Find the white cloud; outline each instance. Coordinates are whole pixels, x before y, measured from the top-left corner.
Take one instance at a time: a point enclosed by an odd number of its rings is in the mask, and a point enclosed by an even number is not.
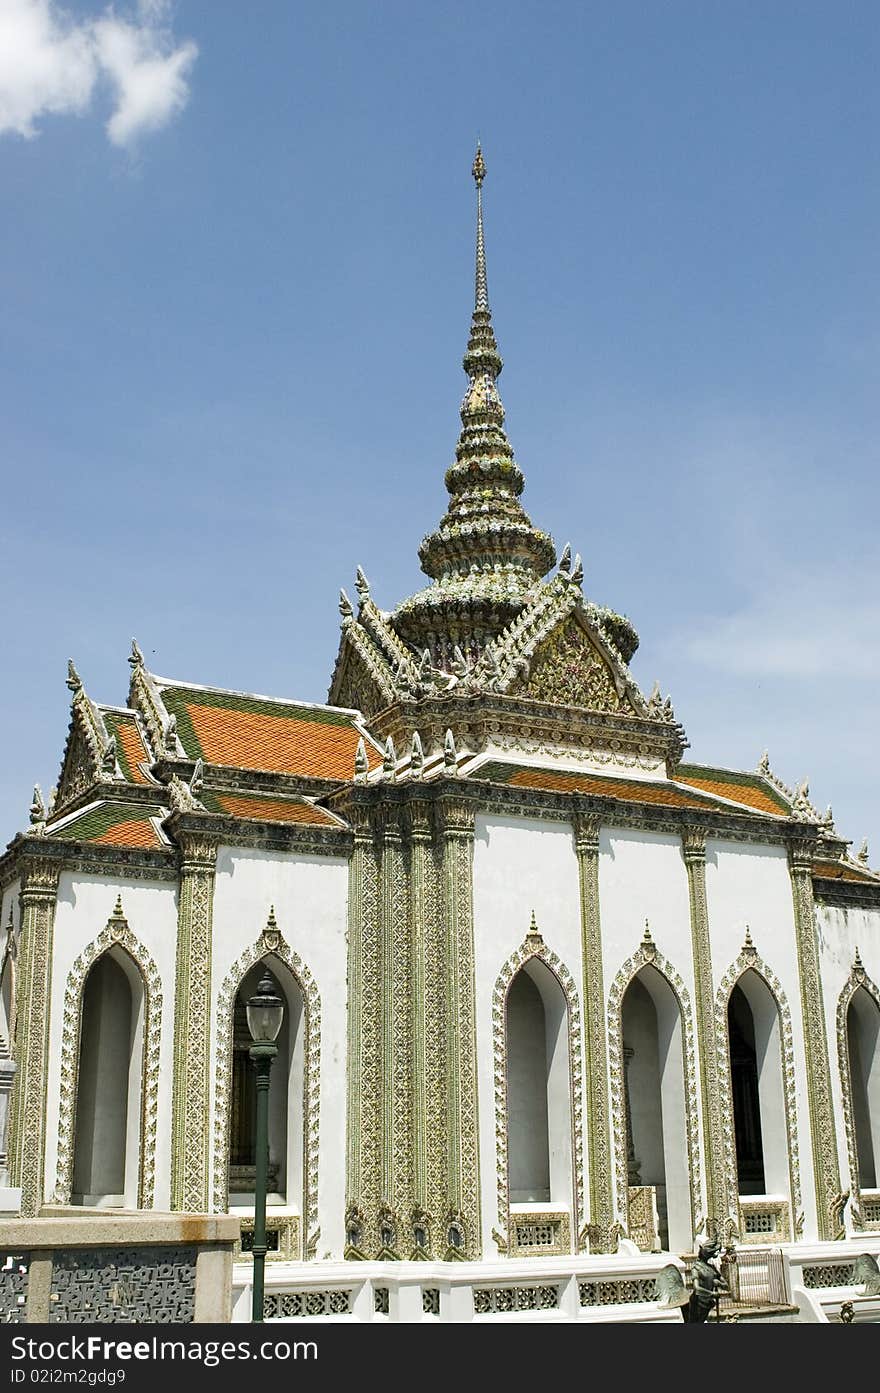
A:
[[[880,586],[867,569],[858,573],[841,568],[786,568],[783,581],[774,583],[770,575],[761,576],[762,586],[749,595],[738,612],[701,621],[684,642],[689,658],[717,671],[744,676],[786,677],[797,679],[819,678],[832,675],[841,680],[878,680],[880,674]]]
[[[103,79],[112,89],[116,106],[106,126],[109,139],[119,146],[129,145],[141,134],[160,128],[182,109],[189,96],[187,78],[198,52],[192,40],[177,44],[168,26],[168,0],[141,0],[136,11],[123,18],[110,6],[99,16],[76,23],[52,0],[0,0],[0,135],[13,132],[29,139],[37,134],[36,120],[49,114],[82,114],[90,108]]]
[[[117,145],[126,145],[140,133],[160,128],[187,103],[189,92],[186,77],[197,55],[196,45],[189,41],[170,51],[163,30],[129,24],[114,17],[108,17],[93,26],[99,63],[115,86],[117,106],[107,126],[109,139]],[[157,10],[155,3],[141,10]]]

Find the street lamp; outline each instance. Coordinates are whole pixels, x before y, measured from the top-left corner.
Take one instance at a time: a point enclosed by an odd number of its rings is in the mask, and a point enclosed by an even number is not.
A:
[[[276,1040],[283,1021],[284,1005],[275,980],[269,970],[265,969],[257,987],[256,993],[246,1004],[247,1023],[253,1042],[248,1052],[255,1068],[256,1102],[255,1211],[254,1219],[252,1320],[260,1323],[263,1319],[264,1275],[266,1250],[266,1207],[268,1168],[268,1102],[271,1065],[277,1053]]]

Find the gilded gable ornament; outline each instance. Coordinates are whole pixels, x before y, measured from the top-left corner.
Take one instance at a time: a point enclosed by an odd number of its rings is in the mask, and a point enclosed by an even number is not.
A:
[[[523,694],[549,703],[581,706],[598,711],[631,713],[632,709],[626,700],[619,697],[609,668],[576,619],[570,619],[563,627],[540,644],[533,656]]]

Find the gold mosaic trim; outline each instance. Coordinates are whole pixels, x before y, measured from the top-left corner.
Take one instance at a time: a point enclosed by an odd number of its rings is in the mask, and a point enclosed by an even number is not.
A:
[[[518,1258],[558,1256],[565,1256],[571,1253],[571,1234],[570,1217],[567,1212],[538,1210],[518,1211],[510,1215],[510,1228],[508,1248],[508,1256]],[[519,1230],[529,1226],[547,1226],[553,1230],[554,1238],[550,1244],[519,1244]]]
[[[379,862],[373,838],[369,809],[356,804],[352,810],[354,846],[349,873],[348,1017],[347,1124],[348,1169],[346,1179],[346,1256],[374,1256],[380,1203],[382,1034],[381,1005]],[[353,1228],[360,1233],[355,1245],[348,1236]]]
[[[365,869],[368,859],[372,860],[369,828],[364,810],[355,807],[352,816],[354,831],[354,846],[349,866],[347,979],[348,983],[347,1036],[347,1107],[346,1130],[347,1155],[346,1178],[347,1209],[356,1204],[361,1192],[361,1146],[360,1105],[364,1042],[361,1015],[364,1001],[362,927],[364,920],[364,895]]]
[[[58,869],[51,863],[35,862],[27,865],[21,891],[22,919],[20,940],[24,948],[17,1013],[21,1030],[18,1045],[20,1056],[15,1084],[15,1137],[16,1155],[13,1182],[21,1187],[21,1214],[23,1218],[35,1218],[43,1201],[44,1177],[48,1058],[49,1005],[53,951],[53,933],[58,877]]]
[[[54,1203],[66,1205],[71,1202],[75,1145],[75,1128],[79,1081],[79,1060],[83,993],[87,977],[98,959],[115,947],[123,950],[139,971],[144,991],[144,1009],[141,1078],[141,1120],[139,1134],[138,1209],[153,1208],[163,994],[160,974],[150,953],[132,932],[124,915],[121,896],[105,928],[79,955],[70,969],[65,989],[61,1052],[60,1108]]]
[[[645,936],[634,954],[624,962],[615,977],[608,999],[609,1045],[613,1131],[618,1213],[617,1220],[628,1231],[630,1189],[628,1175],[626,1131],[626,1104],[624,1070],[622,1013],[623,999],[630,984],[646,965],[653,966],[664,979],[676,998],[682,1025],[686,1124],[692,1232],[698,1231],[698,1216],[702,1216],[702,1184],[699,1143],[699,1116],[694,1024],[689,995],[683,979],[673,966],[658,950],[646,929]]]
[[[722,1084],[718,1066],[718,1050],[714,1027],[714,993],[706,885],[705,836],[703,829],[691,827],[682,831],[682,850],[688,881],[698,1051],[699,1055],[704,1156],[706,1165],[706,1213],[694,1227],[700,1233],[707,1219],[720,1227],[731,1223],[738,1211],[730,1208],[730,1179],[724,1160],[723,1125],[721,1103]]]
[[[721,1089],[720,1102],[725,1165],[729,1179],[728,1202],[730,1215],[739,1215],[739,1240],[744,1240],[743,1210],[738,1194],[732,1096],[732,1080],[729,1043],[728,1006],[731,993],[741,977],[749,970],[755,971],[772,994],[779,1014],[781,1033],[781,1055],[790,1184],[790,1197],[796,1237],[801,1237],[804,1221],[801,1191],[796,1096],[795,1058],[790,1008],[778,978],[759,955],[747,931],[747,939],[739,955],[722,978],[715,1000],[715,1030],[718,1053],[717,1066]]]
[[[839,1160],[833,1105],[821,975],[819,965],[812,878],[812,865],[815,849],[814,843],[798,842],[789,847],[789,861],[793,900],[802,1011],[811,1138],[819,1238],[832,1241],[845,1236],[843,1212],[848,1196],[841,1188]]]
[[[599,863],[599,818],[577,814],[574,820],[575,847],[578,858],[584,1015],[584,1046],[586,1070],[589,1183],[589,1224],[576,1229],[576,1251],[583,1251],[589,1241],[590,1251],[615,1251],[617,1231],[613,1222],[613,1193],[609,1111],[605,1004],[598,873]]]
[[[852,1079],[849,1052],[847,1024],[848,1010],[853,997],[859,988],[864,988],[873,999],[880,1011],[880,991],[867,973],[856,949],[856,957],[850,973],[838,999],[836,1017],[838,1059],[850,1178],[851,1205],[850,1210],[853,1226],[857,1230],[880,1230],[880,1221],[867,1220],[863,1211],[852,1092]]]
[[[288,945],[271,911],[267,924],[258,939],[241,954],[226,974],[218,996],[216,1020],[216,1077],[214,1123],[214,1212],[227,1212],[228,1205],[229,1138],[233,1043],[233,1015],[236,996],[247,973],[263,959],[274,956],[286,965],[296,980],[302,994],[305,1023],[303,1098],[303,1236],[305,1240],[305,1260],[315,1256],[320,1231],[318,1225],[318,1177],[319,1153],[321,1015],[320,996],[312,975],[298,954]]]
[[[265,1223],[266,1233],[279,1232],[278,1250],[268,1250],[265,1256],[267,1262],[287,1262],[299,1260],[301,1250],[300,1229],[300,1217],[295,1215],[272,1216],[271,1210],[266,1216]],[[242,1251],[241,1236],[233,1247],[233,1262],[252,1262],[252,1252]],[[242,1216],[240,1224],[240,1234],[254,1233],[255,1221],[253,1216]]]
[[[450,799],[441,805],[443,835],[443,916],[446,925],[447,1013],[449,1024],[446,1040],[448,1095],[447,1122],[447,1211],[444,1219],[447,1236],[454,1230],[459,1234],[459,1245],[447,1247],[446,1257],[476,1259],[481,1253],[475,1002],[475,982],[473,928],[473,862],[474,816],[472,805]]]
[[[505,963],[495,984],[492,1000],[498,1231],[495,1236],[500,1251],[512,1256],[516,1245],[511,1240],[511,1226],[519,1217],[510,1214],[508,1137],[507,1124],[508,1109],[507,1086],[508,1068],[507,1035],[505,1023],[507,997],[513,979],[526,963],[534,959],[541,961],[554,975],[564,994],[567,1006],[570,1102],[574,1172],[572,1230],[577,1236],[584,1215],[583,1106],[580,1005],[574,980],[562,960],[546,944],[534,924],[523,942]]]
[[[789,1203],[784,1200],[776,1201],[744,1198],[740,1200],[741,1232],[738,1241],[740,1246],[752,1244],[760,1247],[768,1243],[789,1242],[791,1237],[790,1208]],[[777,1222],[770,1232],[763,1231],[749,1232],[747,1228],[747,1216],[762,1216],[771,1215]]]
[[[174,1084],[172,1111],[172,1209],[188,1212],[205,1212],[209,1206],[210,1010],[213,896],[216,864],[216,845],[210,842],[187,841],[183,844],[178,911],[178,939],[175,979]]]

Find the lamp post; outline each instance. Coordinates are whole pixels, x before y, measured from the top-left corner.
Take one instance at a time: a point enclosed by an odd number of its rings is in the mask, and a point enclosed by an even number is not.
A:
[[[255,995],[248,1000],[246,1008],[248,1026],[253,1042],[248,1052],[255,1068],[256,1102],[255,1210],[254,1220],[252,1321],[263,1321],[264,1274],[266,1250],[266,1207],[268,1168],[268,1102],[271,1065],[277,1053],[276,1039],[282,1026],[284,1006],[273,975],[266,969],[259,981]]]

